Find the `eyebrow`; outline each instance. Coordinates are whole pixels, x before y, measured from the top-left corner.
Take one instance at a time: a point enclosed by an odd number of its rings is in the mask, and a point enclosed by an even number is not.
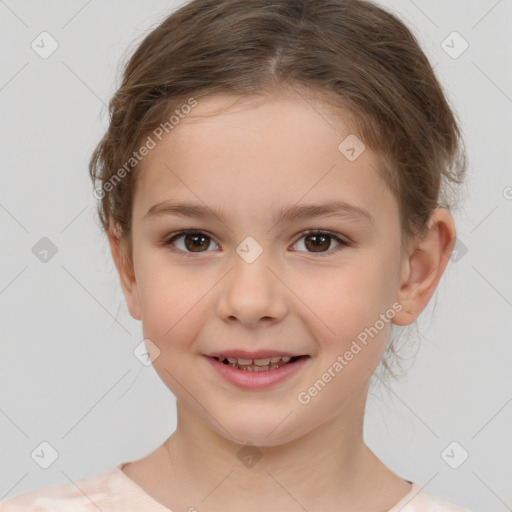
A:
[[[374,219],[368,211],[358,206],[341,201],[332,201],[320,204],[294,205],[281,208],[273,217],[274,223],[286,222],[313,217],[328,216],[335,216],[348,219],[347,220],[368,222],[373,225]],[[202,219],[215,216],[223,222],[225,221],[225,215],[223,210],[216,210],[201,204],[197,204],[167,201],[164,201],[152,206],[145,215],[143,219],[169,215],[189,218]]]

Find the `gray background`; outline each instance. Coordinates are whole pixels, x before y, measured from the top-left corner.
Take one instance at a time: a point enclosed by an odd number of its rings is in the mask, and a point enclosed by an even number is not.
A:
[[[87,172],[87,160],[107,125],[106,105],[118,82],[122,59],[127,58],[143,36],[179,4],[171,1],[26,1],[0,0],[1,66],[0,72],[1,148],[0,228],[2,233],[0,271],[1,393],[0,416],[1,437],[0,500],[42,486],[69,483],[143,456],[157,447],[175,429],[175,400],[151,366],[144,367],[131,351],[142,341],[141,325],[129,316],[108,247],[95,216],[95,203]],[[512,98],[512,6],[510,1],[428,1],[394,0],[381,3],[399,14],[416,34],[433,65],[462,124],[470,163],[466,203],[454,214],[461,250],[449,264],[433,299],[418,320],[423,341],[407,376],[389,391],[371,395],[368,402],[365,429],[366,442],[384,462],[398,474],[425,487],[426,491],[475,511],[512,511],[511,458],[512,395],[511,374],[512,280],[510,269],[512,242],[512,176],[510,162]],[[49,32],[60,46],[45,60],[30,47],[43,30]],[[455,30],[470,44],[462,55],[452,58],[441,44]],[[32,250],[46,236],[58,250],[43,263]],[[59,456],[46,470],[39,466],[50,462],[52,450],[41,443],[48,442]],[[459,464],[466,450],[470,457],[456,469],[449,466]],[[452,53],[461,49],[461,40],[454,40]],[[46,454],[38,459],[33,452]]]

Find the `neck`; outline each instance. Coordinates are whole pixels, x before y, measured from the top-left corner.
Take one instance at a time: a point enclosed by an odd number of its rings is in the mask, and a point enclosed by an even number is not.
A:
[[[366,394],[362,394],[340,413],[307,434],[275,446],[245,446],[230,440],[223,434],[221,429],[217,432],[197,418],[196,414],[182,403],[177,402],[178,422],[176,431],[164,444],[174,489],[178,489],[202,510],[302,510],[317,510],[320,503],[324,506],[323,510],[343,510],[341,503],[361,504],[361,510],[370,510],[374,499],[376,510],[382,510],[382,495],[377,492],[381,487],[383,492],[392,479],[395,485],[395,495],[390,498],[390,507],[408,491],[405,481],[401,481],[401,491],[396,492],[397,477],[385,467],[364,443],[362,430]],[[353,505],[351,510],[358,510]]]

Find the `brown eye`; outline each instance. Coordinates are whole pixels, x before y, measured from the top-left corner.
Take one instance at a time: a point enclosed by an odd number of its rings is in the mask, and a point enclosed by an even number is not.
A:
[[[307,253],[316,253],[320,256],[328,256],[345,247],[349,247],[352,245],[338,236],[329,232],[317,230],[311,230],[302,234],[301,239],[294,244],[296,245],[303,243]],[[207,252],[213,239],[205,233],[197,230],[185,230],[177,233],[163,242],[163,245],[168,246],[174,251],[181,253],[186,256],[200,253]],[[332,249],[333,239],[337,245]]]
[[[203,249],[207,249],[210,244],[207,240],[208,238],[201,234],[189,234],[184,236],[184,242],[185,246],[188,250],[195,251],[197,248],[200,253]]]
[[[304,238],[306,239],[305,246],[310,249],[314,252],[322,252],[325,250],[329,249],[330,245],[331,245],[330,236],[322,235],[308,235]]]
[[[212,241],[211,237],[199,231],[184,231],[177,234],[164,242],[164,245],[171,245],[176,247],[181,251],[185,253],[195,253],[206,252]]]
[[[323,253],[320,255],[329,255],[335,252],[344,246],[348,246],[350,245],[338,236],[325,231],[313,230],[302,234],[302,236],[296,244],[300,244],[301,240],[305,240],[302,242],[307,252],[312,253]],[[333,239],[338,245],[331,249]]]

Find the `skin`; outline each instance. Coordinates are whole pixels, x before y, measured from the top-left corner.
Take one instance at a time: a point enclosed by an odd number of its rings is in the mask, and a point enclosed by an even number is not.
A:
[[[408,325],[425,308],[438,285],[455,242],[455,226],[447,209],[435,209],[425,237],[409,241],[401,252],[398,202],[376,171],[379,160],[368,148],[354,161],[349,161],[337,147],[350,132],[341,118],[331,118],[325,105],[288,90],[266,96],[237,98],[221,95],[200,99],[198,106],[143,159],[133,205],[133,264],[112,230],[108,239],[131,316],[142,321],[144,338],[151,340],[161,352],[152,365],[177,400],[177,429],[164,444],[144,458],[126,465],[122,470],[156,500],[171,510],[228,511],[386,511],[410,491],[412,485],[388,469],[363,442],[364,410],[371,373],[383,356],[391,324]],[[272,349],[311,355],[305,366],[288,380],[263,390],[242,390],[221,379],[201,354],[237,348],[247,350]],[[339,198],[368,210],[374,224],[330,216],[275,223],[271,215],[283,206],[324,202]],[[404,306],[334,378],[307,404],[300,404],[296,395],[312,386],[365,328],[374,324],[395,302]],[[214,216],[202,220],[173,216],[143,218],[150,207],[163,200],[195,202],[225,211],[224,223]],[[209,236],[198,251],[182,237],[174,242],[174,252],[162,242],[178,231],[194,227]],[[303,231],[309,229],[329,230],[354,244],[345,248],[329,237],[319,253]],[[249,235],[264,249],[260,256],[249,265],[235,249]],[[250,468],[236,456],[241,446],[254,444],[262,458]]]

